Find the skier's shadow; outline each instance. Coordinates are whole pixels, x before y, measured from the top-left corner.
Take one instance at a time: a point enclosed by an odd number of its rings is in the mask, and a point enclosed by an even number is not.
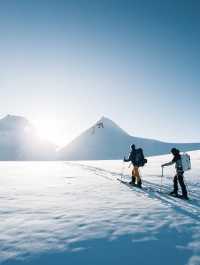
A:
[[[173,208],[177,210],[175,211],[178,212],[195,220],[196,221],[200,221],[200,207],[198,204],[199,201],[195,198],[198,195],[192,195],[191,199],[188,201],[173,197],[169,195],[171,185],[164,185],[163,184],[162,189],[160,185],[144,180],[146,181],[143,181],[145,188],[143,189],[139,189],[135,187],[133,187],[127,183],[127,186],[131,189],[138,193],[145,194],[150,198],[159,200],[160,202]],[[126,179],[130,179],[126,175],[124,181]]]

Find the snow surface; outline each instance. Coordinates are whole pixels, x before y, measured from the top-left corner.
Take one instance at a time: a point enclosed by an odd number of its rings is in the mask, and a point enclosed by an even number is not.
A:
[[[200,151],[191,152],[193,169],[185,175],[191,198],[189,202],[174,198],[167,195],[152,191],[147,191],[128,187],[115,179],[120,177],[123,170],[125,179],[129,179],[130,168],[121,161],[49,162],[0,162],[0,263],[9,265],[28,264],[59,264],[80,264],[95,265],[104,264],[169,265],[200,265],[200,204],[199,200],[200,192]],[[157,190],[160,189],[161,164],[169,160],[171,156],[149,157],[147,166],[141,170],[144,186]],[[171,189],[174,170],[173,167],[164,170],[164,175],[162,192],[167,192]]]

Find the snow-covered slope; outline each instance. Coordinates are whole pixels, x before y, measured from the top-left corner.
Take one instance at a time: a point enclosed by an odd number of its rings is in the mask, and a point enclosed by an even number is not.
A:
[[[6,117],[0,120],[0,160],[42,160],[55,159],[55,146],[51,144],[46,141],[39,139],[33,127],[28,120],[23,117],[10,115],[7,115]]]
[[[135,145],[143,148],[146,155],[157,155],[169,153],[170,149],[174,147],[180,148],[182,151],[195,150],[200,149],[200,143],[188,144],[183,144],[167,143],[150,139],[146,139],[137,137],[133,137],[128,134],[112,121],[110,119],[103,117],[95,124],[90,128],[84,132],[78,137],[64,148],[60,150],[59,154],[59,158],[65,160],[91,160],[114,159],[121,159],[128,151],[130,145],[134,143]]]
[[[156,192],[160,187],[161,163],[166,162],[171,158],[169,156],[151,157],[147,165],[142,172],[144,186],[152,188],[151,192],[134,188],[130,188],[115,179],[121,177],[123,165],[122,161],[58,162],[0,162],[0,263],[7,265],[64,265],[68,264],[79,265],[83,264],[92,265],[170,265],[200,265],[200,234],[199,230],[200,220],[200,152],[191,153],[193,169],[185,175],[189,190],[190,202],[171,197],[165,194],[171,190],[174,171],[173,167],[164,171],[164,175],[162,193]],[[131,169],[126,163],[124,169],[124,178],[128,180]]]

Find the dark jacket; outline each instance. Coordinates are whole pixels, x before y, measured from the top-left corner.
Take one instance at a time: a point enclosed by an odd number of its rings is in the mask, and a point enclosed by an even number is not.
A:
[[[182,164],[181,155],[179,154],[174,155],[174,158],[172,160],[172,164],[176,163],[175,164],[175,165],[177,172],[183,172]]]
[[[175,164],[175,166],[177,173],[184,173],[182,166],[182,162],[180,153],[176,153],[178,154],[175,154],[171,162],[167,163],[166,163],[162,166],[169,166]]]
[[[133,151],[132,149],[129,155],[128,159],[124,159],[125,162],[127,162],[131,161],[134,167],[135,166],[140,166],[136,158],[138,157],[136,157],[137,155],[137,149],[133,149]]]

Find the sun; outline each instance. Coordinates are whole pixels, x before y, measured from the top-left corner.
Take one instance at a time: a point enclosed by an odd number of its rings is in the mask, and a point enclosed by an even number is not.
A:
[[[54,120],[51,119],[51,120],[46,119],[42,120],[36,119],[33,123],[37,134],[41,139],[46,140],[52,143],[58,145],[56,146],[61,147],[65,145],[68,141],[68,136],[63,127],[64,127],[63,123],[62,121]]]

